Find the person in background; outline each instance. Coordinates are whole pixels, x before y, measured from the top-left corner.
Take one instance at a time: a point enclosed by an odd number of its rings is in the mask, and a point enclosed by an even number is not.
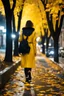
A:
[[[24,68],[25,78],[26,82],[29,83],[31,82],[32,78],[31,74],[32,68],[35,68],[36,67],[35,64],[36,48],[36,33],[34,27],[33,29],[33,25],[32,21],[28,20],[26,23],[26,26],[22,28],[22,33],[25,39],[28,35],[28,43],[30,47],[30,52],[29,53],[25,55],[21,55],[21,67]],[[20,36],[19,39],[20,42],[22,40],[22,36]]]

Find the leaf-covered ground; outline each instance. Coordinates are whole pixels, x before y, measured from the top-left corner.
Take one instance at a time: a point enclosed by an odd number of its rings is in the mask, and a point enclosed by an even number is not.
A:
[[[28,83],[26,87],[25,80],[25,78],[23,69],[22,69],[20,65],[15,72],[11,77],[10,81],[6,84],[5,88],[0,91],[0,96],[64,96],[64,72],[62,68],[61,68],[56,64],[55,64],[52,62],[47,58],[43,55],[43,56],[41,55],[37,56],[36,57],[36,68],[32,69],[32,84],[29,85]]]
[[[1,71],[10,66],[11,64],[11,62],[5,62],[4,59],[4,54],[1,54],[0,52],[0,71]],[[12,65],[13,64],[17,61],[21,59],[19,55],[19,57],[17,56],[13,56],[12,60],[13,59]]]

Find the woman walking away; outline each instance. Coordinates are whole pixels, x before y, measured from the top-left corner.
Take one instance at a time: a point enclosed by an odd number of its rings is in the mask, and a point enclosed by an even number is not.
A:
[[[36,33],[34,27],[33,29],[33,24],[29,19],[26,23],[26,26],[22,28],[22,30],[23,38],[27,38],[28,35],[28,39],[27,40],[30,47],[30,52],[28,54],[22,55],[21,56],[21,67],[24,68],[25,78],[27,83],[30,83],[32,79],[31,74],[32,68],[35,68],[35,62],[36,48]],[[20,36],[19,40],[21,41],[22,40],[22,36]]]

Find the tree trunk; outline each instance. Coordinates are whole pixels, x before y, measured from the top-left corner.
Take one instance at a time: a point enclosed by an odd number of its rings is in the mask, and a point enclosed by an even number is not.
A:
[[[12,62],[12,40],[11,35],[12,31],[11,24],[11,15],[8,11],[6,14],[6,30],[7,28],[6,35],[6,50],[5,57],[4,61],[11,62]],[[9,14],[9,15],[8,16],[8,14]]]
[[[14,56],[18,56],[18,38],[19,34],[20,33],[16,32],[15,21],[14,13],[13,12],[12,19],[12,23],[13,27],[12,25],[13,29],[13,34],[15,34],[16,38],[15,36],[14,43]]]
[[[14,41],[14,56],[18,56],[18,32],[16,32],[16,37]]]
[[[44,44],[45,40],[45,36],[41,36],[42,40],[42,53],[46,54],[45,53],[45,45]]]
[[[45,45],[43,43],[42,52],[43,53],[45,54]]]
[[[46,42],[46,55],[48,58],[48,53],[49,41],[50,38],[47,37]]]
[[[18,56],[19,54],[18,54],[18,38],[19,38],[19,31],[20,31],[21,19],[22,18],[22,10],[19,12],[19,15],[18,15],[18,27],[17,27],[17,32],[15,31],[15,29],[14,29],[14,32],[15,32],[16,36],[15,40],[14,40],[14,56]],[[13,15],[13,26],[15,26],[15,23],[14,22],[15,22],[15,19]],[[14,27],[13,28],[14,28]]]
[[[54,61],[58,63],[59,63],[59,59],[58,50],[59,49],[58,42],[58,38],[56,39],[55,37],[54,42]]]
[[[2,0],[2,1],[4,8],[6,20],[6,50],[5,57],[4,61],[8,62],[12,62],[12,40],[11,36],[12,30],[12,26],[11,22],[12,18],[12,14],[14,10],[16,4],[16,0],[13,0],[13,4],[11,9],[10,4],[10,0]]]

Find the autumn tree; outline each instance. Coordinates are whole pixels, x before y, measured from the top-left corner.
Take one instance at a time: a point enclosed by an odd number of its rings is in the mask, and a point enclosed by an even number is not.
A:
[[[63,1],[59,2],[58,0],[54,1],[53,0],[48,2],[48,0],[41,0],[44,7],[44,9],[46,13],[47,20],[49,28],[50,31],[54,41],[54,54],[55,52],[54,57],[54,61],[59,62],[58,47],[59,49],[58,41],[59,43],[59,37],[60,35],[63,22],[64,15],[63,11],[64,13],[64,6]]]
[[[41,31],[41,37],[42,43],[41,41],[42,45],[42,53],[46,54],[46,57],[48,52],[49,43],[50,35],[51,37],[50,31],[47,30],[49,30],[48,27],[47,20],[46,19],[46,15],[42,4],[41,1],[39,1],[37,0],[37,5],[40,11],[41,18],[42,20],[41,19],[42,24],[42,28],[40,29],[43,29],[43,34]],[[42,9],[43,9],[43,10],[42,11]]]

